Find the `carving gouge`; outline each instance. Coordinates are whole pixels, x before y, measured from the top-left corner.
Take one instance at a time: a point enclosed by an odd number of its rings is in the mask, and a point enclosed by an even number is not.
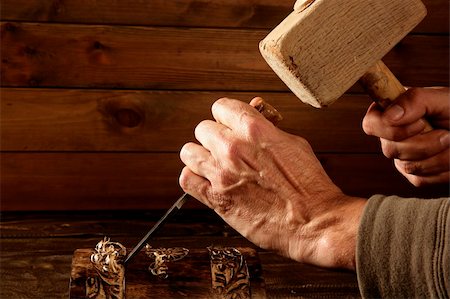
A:
[[[124,262],[125,266],[134,256],[136,256],[153,234],[162,227],[165,222],[178,212],[191,196],[185,192],[172,206],[165,214],[150,230],[133,249],[126,258]],[[264,117],[270,121],[275,125],[282,120],[282,116],[276,109],[259,97],[255,97],[249,104],[259,111]]]

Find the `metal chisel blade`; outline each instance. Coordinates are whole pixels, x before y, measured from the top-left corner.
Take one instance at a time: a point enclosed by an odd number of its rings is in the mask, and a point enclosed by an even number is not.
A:
[[[164,223],[179,211],[180,209],[186,202],[189,199],[190,195],[186,193],[184,193],[172,206],[165,214],[148,232],[127,256],[124,262],[125,265],[141,250],[149,239],[158,229],[162,227]]]

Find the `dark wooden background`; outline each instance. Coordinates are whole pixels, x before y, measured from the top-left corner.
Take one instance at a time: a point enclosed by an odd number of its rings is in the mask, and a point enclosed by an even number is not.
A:
[[[255,96],[263,96],[281,111],[285,118],[280,127],[285,130],[306,137],[311,143],[330,176],[349,195],[368,196],[377,193],[430,197],[448,195],[448,185],[417,189],[413,187],[395,171],[392,162],[382,156],[377,140],[362,133],[361,121],[370,102],[358,86],[352,87],[342,99],[328,109],[318,110],[305,105],[292,95],[261,58],[258,49],[258,42],[292,10],[293,0],[0,0],[1,53],[0,128],[1,132],[0,181],[0,298],[67,298],[72,254],[76,248],[92,248],[105,235],[129,247],[133,246],[182,192],[178,186],[178,176],[182,166],[177,153],[185,142],[194,140],[193,131],[198,122],[211,117],[210,106],[218,98],[226,96],[248,101]],[[449,0],[424,0],[429,12],[426,19],[384,58],[385,62],[406,86],[449,86]],[[268,298],[359,298],[355,273],[327,270],[294,262],[259,249]],[[151,241],[154,246],[181,246],[200,249],[215,243],[230,246],[254,246],[226,225],[210,210],[186,209]],[[203,207],[191,201],[190,208]],[[121,211],[79,211],[116,209]]]
[[[130,0],[115,1],[103,0],[1,0],[1,210],[81,210],[104,209],[153,209],[166,208],[182,193],[178,185],[178,176],[182,166],[177,153],[185,142],[193,140],[193,130],[196,124],[210,115],[210,106],[218,98],[226,96],[248,101],[255,96],[262,96],[278,108],[285,117],[280,128],[305,137],[310,141],[329,175],[347,194],[367,197],[376,193],[431,197],[448,195],[448,186],[436,186],[429,188],[414,188],[396,172],[390,161],[381,155],[378,141],[362,133],[361,121],[370,101],[356,85],[339,101],[329,109],[319,110],[305,105],[292,95],[261,58],[257,43],[291,11],[294,1],[270,0],[154,0],[150,1]],[[429,12],[426,19],[384,58],[385,62],[406,86],[449,86],[449,0],[424,0]]]

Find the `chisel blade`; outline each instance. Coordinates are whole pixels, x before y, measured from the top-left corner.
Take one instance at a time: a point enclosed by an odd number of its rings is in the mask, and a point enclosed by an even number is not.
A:
[[[139,242],[128,255],[124,262],[125,266],[132,258],[136,256],[139,252],[145,245],[152,235],[158,231],[173,215],[175,215],[191,196],[185,192],[172,206],[165,214],[148,232]]]

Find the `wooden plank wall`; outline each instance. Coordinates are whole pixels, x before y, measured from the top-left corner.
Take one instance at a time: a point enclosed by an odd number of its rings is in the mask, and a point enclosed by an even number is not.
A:
[[[307,138],[333,180],[349,195],[367,196],[377,193],[430,197],[448,195],[448,185],[417,189],[409,185],[394,169],[392,162],[382,156],[377,139],[365,136],[361,129],[361,120],[370,101],[356,85],[334,105],[324,111],[308,107],[295,98],[264,62],[258,51],[258,42],[289,13],[295,0],[154,0],[150,1],[130,0],[1,0],[1,180],[1,210],[47,210],[142,209],[167,208],[181,192],[177,179],[182,166],[178,156],[179,149],[185,142],[194,140],[193,129],[201,119],[210,118],[210,105],[218,98],[226,96],[248,101],[256,95],[265,97],[278,108],[286,118],[280,128]],[[425,0],[429,13],[426,19],[384,58],[385,62],[406,86],[449,86],[449,0]]]

